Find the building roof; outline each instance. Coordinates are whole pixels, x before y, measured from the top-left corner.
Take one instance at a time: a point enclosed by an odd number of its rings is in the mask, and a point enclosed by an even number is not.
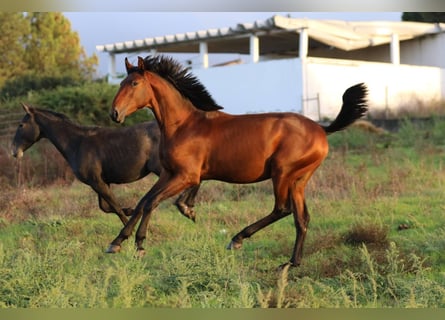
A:
[[[249,23],[240,23],[232,27],[210,29],[121,42],[95,46],[98,51],[113,54],[147,51],[154,49],[158,52],[181,53],[188,53],[199,52],[199,42],[207,42],[208,53],[249,53],[249,35],[254,34],[260,38],[260,54],[281,53],[298,51],[298,30],[306,28],[310,40],[309,47],[314,48],[321,46],[333,47],[347,51],[390,43],[392,34],[397,34],[400,41],[406,40],[422,36],[445,31],[445,24],[410,22],[380,21],[363,21],[317,20],[302,18],[294,18],[276,15],[266,20]]]

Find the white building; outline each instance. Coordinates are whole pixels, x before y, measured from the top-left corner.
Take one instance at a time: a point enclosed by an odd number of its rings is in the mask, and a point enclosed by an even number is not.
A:
[[[229,113],[284,111],[300,112],[315,120],[332,118],[338,113],[341,103],[341,96],[346,88],[360,82],[366,82],[369,88],[371,112],[382,111],[389,114],[400,108],[416,105],[425,105],[441,101],[445,96],[445,24],[377,21],[371,22],[349,22],[345,21],[298,19],[281,16],[274,16],[266,20],[249,23],[241,23],[234,27],[204,30],[96,46],[97,51],[109,53],[109,81],[115,83],[122,79],[116,72],[116,57],[121,55],[133,57],[159,53],[181,55],[183,61],[188,60],[193,73],[199,78],[220,105]]]

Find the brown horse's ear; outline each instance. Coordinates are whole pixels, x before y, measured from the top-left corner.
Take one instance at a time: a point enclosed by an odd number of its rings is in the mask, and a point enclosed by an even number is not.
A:
[[[129,73],[129,72],[133,67],[133,66],[129,61],[127,57],[125,59],[125,65],[127,73]]]
[[[26,104],[22,102],[23,103],[21,103],[24,110],[27,114],[29,114],[33,113],[32,107],[31,107]]]
[[[144,59],[142,57],[138,56],[138,67],[139,71],[143,71],[145,70]]]

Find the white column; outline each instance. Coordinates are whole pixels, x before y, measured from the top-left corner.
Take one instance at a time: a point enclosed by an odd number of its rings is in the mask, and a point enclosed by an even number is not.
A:
[[[306,28],[299,29],[299,57],[301,65],[301,79],[302,95],[301,100],[302,114],[306,116],[307,112],[308,95],[308,91],[306,77],[306,60],[308,53],[308,34]]]
[[[300,37],[299,38],[299,55],[300,59],[304,59],[307,57],[308,53],[308,36],[307,29],[305,28],[301,28],[299,32]]]
[[[109,53],[109,57],[108,74],[108,82],[110,83],[114,81],[112,80],[116,78],[116,63],[115,54],[113,53]]]
[[[209,64],[208,57],[208,47],[206,42],[200,42],[199,48],[200,54],[201,64],[202,68],[207,69]]]
[[[398,34],[392,34],[391,37],[390,51],[390,55],[391,63],[397,65],[401,64],[400,63],[400,47],[399,38]]]
[[[259,39],[256,35],[252,34],[250,37],[250,44],[249,42],[250,48],[250,59],[252,63],[257,63],[259,60],[259,55],[260,57],[259,50]]]

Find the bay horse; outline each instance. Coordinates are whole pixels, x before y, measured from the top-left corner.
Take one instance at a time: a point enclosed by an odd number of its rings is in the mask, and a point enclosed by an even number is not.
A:
[[[119,184],[133,182],[153,173],[159,176],[162,169],[159,157],[159,151],[160,131],[156,121],[147,122],[124,128],[110,128],[81,126],[76,124],[63,114],[22,104],[25,114],[16,131],[12,144],[12,155],[17,158],[21,158],[26,150],[42,138],[48,139],[57,149],[68,163],[77,179],[91,187],[98,195],[99,208],[106,213],[116,213],[124,225],[128,222],[127,217],[133,214],[133,208],[121,208],[115,196],[111,191],[110,184]],[[183,192],[176,201],[176,205],[183,215],[195,221],[194,202],[199,186],[195,186]]]
[[[296,231],[296,239],[291,258],[285,265],[297,266],[301,263],[303,246],[309,221],[309,213],[306,205],[304,192],[307,182],[328,154],[327,135],[345,128],[367,112],[367,86],[361,83],[348,88],[343,95],[343,105],[335,120],[327,126],[323,126],[299,114],[293,113],[275,113],[232,115],[220,111],[221,107],[213,99],[202,83],[185,68],[172,58],[161,55],[138,59],[137,65],[133,65],[125,58],[127,76],[121,83],[111,107],[111,118],[118,123],[124,122],[125,117],[139,109],[146,107],[151,109],[161,129],[160,157],[164,169],[159,179],[139,202],[132,217],[106,251],[110,253],[120,252],[122,242],[130,236],[137,223],[141,219],[135,238],[138,255],[144,255],[143,242],[146,236],[148,223],[153,211],[161,201],[174,195],[189,187],[199,185],[202,180],[214,179],[231,183],[254,183],[268,179],[272,180],[275,200],[275,204],[270,214],[243,229],[232,238],[228,249],[239,249],[244,239],[283,217],[293,214]]]

